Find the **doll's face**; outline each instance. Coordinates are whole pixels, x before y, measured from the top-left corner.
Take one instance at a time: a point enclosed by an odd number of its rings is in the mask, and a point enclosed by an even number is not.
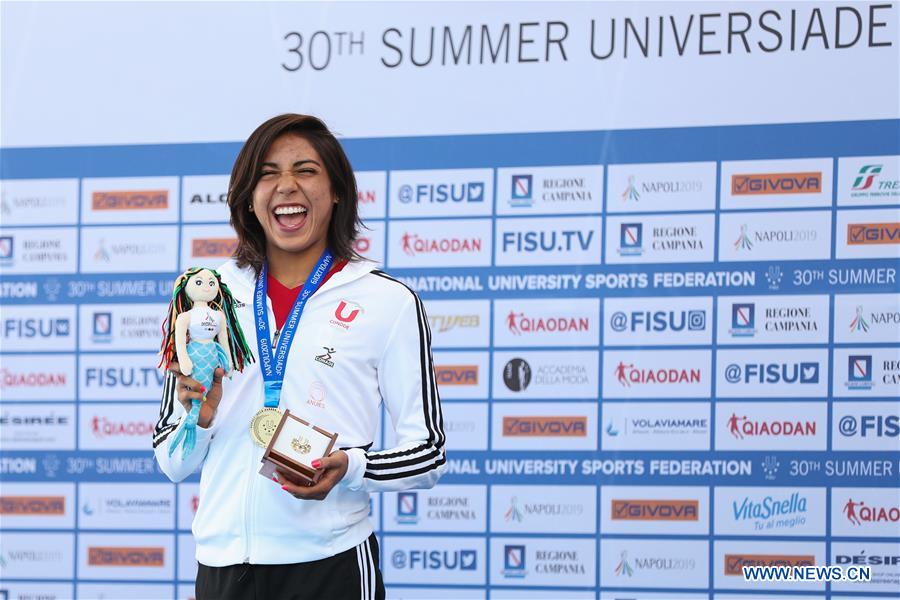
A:
[[[208,269],[204,269],[189,278],[185,289],[188,297],[194,302],[199,301],[209,302],[215,299],[219,292],[219,285],[215,276]]]

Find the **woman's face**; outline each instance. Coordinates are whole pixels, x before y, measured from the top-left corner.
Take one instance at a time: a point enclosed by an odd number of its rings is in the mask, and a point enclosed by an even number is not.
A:
[[[331,188],[330,180],[319,155],[309,142],[298,134],[288,133],[277,138],[270,147],[261,167],[260,177],[253,193],[253,210],[265,233],[268,253],[277,250],[293,253],[301,253],[311,248],[324,247],[335,201]]]

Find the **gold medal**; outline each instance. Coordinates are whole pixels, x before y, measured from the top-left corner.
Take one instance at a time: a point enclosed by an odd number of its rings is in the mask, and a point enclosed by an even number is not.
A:
[[[282,412],[275,408],[263,408],[256,413],[251,421],[250,428],[251,436],[256,444],[265,449],[273,437],[282,417]]]

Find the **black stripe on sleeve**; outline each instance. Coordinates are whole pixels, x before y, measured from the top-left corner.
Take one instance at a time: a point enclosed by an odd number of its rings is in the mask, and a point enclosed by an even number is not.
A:
[[[177,428],[179,421],[171,422],[175,410],[176,379],[173,373],[167,372],[162,395],[158,421],[155,427],[153,437],[153,447],[154,449],[159,445]]]
[[[400,451],[373,453],[367,455],[367,469],[364,477],[377,480],[394,479],[414,476],[436,468],[445,462],[443,447],[446,439],[443,430],[443,419],[431,352],[431,333],[422,301],[410,288],[380,271],[372,271],[375,275],[404,286],[412,295],[415,302],[419,343],[423,419],[428,433],[427,439],[422,443],[412,448]],[[402,468],[400,472],[387,473],[374,473],[369,471],[384,471]],[[421,452],[424,453],[413,458],[406,458]]]

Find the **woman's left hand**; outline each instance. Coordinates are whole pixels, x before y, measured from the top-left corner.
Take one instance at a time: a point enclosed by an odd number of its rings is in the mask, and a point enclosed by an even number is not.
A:
[[[335,485],[339,483],[346,473],[348,468],[348,456],[344,451],[338,450],[328,456],[313,462],[314,468],[321,468],[323,472],[317,483],[311,486],[296,484],[287,479],[281,472],[276,471],[274,478],[278,483],[282,485],[282,489],[299,499],[316,500],[324,500]]]

